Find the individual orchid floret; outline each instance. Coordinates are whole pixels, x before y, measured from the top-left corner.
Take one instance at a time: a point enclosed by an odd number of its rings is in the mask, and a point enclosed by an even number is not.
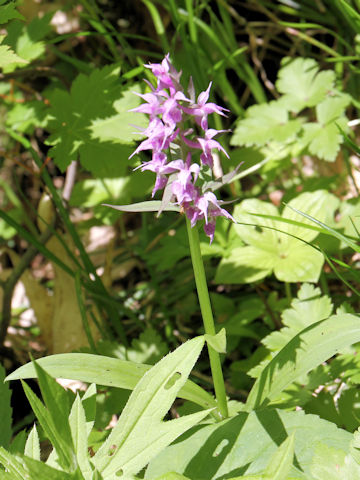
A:
[[[213,192],[208,191],[202,196],[198,197],[194,203],[196,208],[198,211],[197,218],[204,218],[205,220],[204,230],[206,235],[210,237],[210,243],[212,243],[214,236],[215,229],[216,217],[220,216],[224,216],[232,221],[236,221],[234,219],[225,209],[221,208],[218,200]],[[192,212],[193,216],[195,214]]]
[[[142,133],[148,137],[148,138],[142,142],[140,144],[135,151],[131,154],[130,158],[141,151],[147,150],[160,151],[169,148],[170,143],[176,138],[179,132],[178,129],[174,131],[174,126],[165,125],[158,117],[151,120],[147,129]]]
[[[169,164],[178,171],[177,179],[172,183],[171,187],[177,203],[181,205],[185,202],[192,202],[196,194],[194,185],[198,178],[200,171],[200,166],[196,163],[191,164],[191,155],[189,152],[188,154],[186,163],[181,160],[174,161]]]
[[[177,170],[170,165],[166,163],[167,157],[165,153],[161,152],[154,152],[153,156],[151,161],[144,163],[138,167],[143,171],[149,170],[156,173],[156,177],[155,184],[154,188],[152,192],[152,196],[153,198],[157,190],[161,190],[166,186],[168,179],[167,175],[173,173]]]
[[[208,115],[212,113],[216,113],[223,116],[227,116],[222,112],[228,111],[228,110],[213,103],[206,103],[209,97],[210,90],[212,85],[211,81],[206,91],[200,93],[197,100],[197,103],[192,105],[188,107],[184,107],[184,112],[194,116],[196,121],[201,127],[204,131],[208,129],[208,124],[207,119]]]
[[[160,90],[165,88],[169,88],[171,94],[182,88],[179,82],[181,77],[182,72],[179,72],[174,68],[169,59],[169,55],[168,53],[160,64],[155,64],[143,65],[147,68],[151,69],[153,74],[157,78],[158,82],[157,89]]]
[[[200,156],[200,159],[204,165],[209,165],[212,169],[213,163],[212,150],[217,149],[215,150],[222,151],[229,159],[229,156],[225,150],[218,141],[212,139],[214,136],[223,131],[219,131],[214,129],[208,129],[205,133],[205,138],[198,137],[197,140],[202,148],[202,152]]]

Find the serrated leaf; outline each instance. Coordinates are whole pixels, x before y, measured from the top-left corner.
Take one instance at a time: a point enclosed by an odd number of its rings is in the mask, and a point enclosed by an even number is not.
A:
[[[24,451],[25,456],[27,456],[32,458],[36,460],[40,460],[40,446],[39,437],[37,431],[35,423],[27,439]]]
[[[287,110],[283,105],[276,101],[272,101],[267,104],[262,104],[253,106],[248,109],[245,118],[239,121],[231,140],[231,145],[242,145],[249,146],[256,145],[260,146],[272,141],[283,143],[295,138],[296,133],[300,130],[302,123],[301,119],[289,120]]]
[[[163,272],[171,270],[176,264],[180,260],[184,258],[188,258],[190,254],[189,249],[189,243],[186,226],[184,224],[174,231],[168,232],[168,235],[163,236],[158,243],[157,248],[152,249],[144,254],[147,263],[158,271]],[[206,245],[210,245],[208,241]],[[213,243],[210,247],[214,247]]]
[[[155,330],[151,328],[147,328],[140,334],[139,338],[132,341],[131,348],[127,349],[126,353],[128,360],[138,363],[144,363],[153,364],[160,360],[169,350],[167,344],[163,342],[161,337]]]
[[[304,223],[303,218],[290,209],[285,208],[281,218],[292,221],[288,223],[280,223],[275,220],[279,215],[276,207],[268,202],[255,199],[250,199],[242,202],[234,208],[233,216],[238,223],[232,225],[231,230],[235,232],[248,246],[230,249],[230,254],[219,263],[215,278],[216,283],[246,283],[260,280],[273,272],[279,281],[292,282],[305,281],[314,282],[318,280],[324,260],[320,252],[301,240],[309,242],[316,238],[318,231],[299,226],[299,220]],[[327,192],[323,190],[312,192],[305,192],[289,202],[289,207],[299,205],[303,211],[312,212],[323,220],[332,215],[338,205],[338,200]],[[264,218],[264,214],[270,217]]]
[[[305,328],[310,325],[319,321],[327,318],[331,315],[333,308],[330,298],[327,296],[322,296],[320,289],[308,284],[303,284],[300,289],[296,298],[291,301],[291,308],[284,310],[281,316],[284,327],[278,331],[274,331],[263,339],[262,342],[270,351],[278,351],[285,346],[288,341]]]
[[[55,449],[57,454],[58,454],[59,464],[65,468],[69,468],[72,466],[73,458],[71,448],[67,442],[62,437],[56,429],[50,414],[41,402],[24,381],[22,382],[25,393],[34,413],[36,416],[45,433],[51,442]]]
[[[19,132],[24,133],[32,133],[35,127],[39,128],[40,127],[45,128],[48,120],[47,113],[48,108],[46,106],[43,101],[28,101],[25,103],[18,103],[11,108],[6,117],[6,125]]]
[[[25,60],[19,57],[9,46],[5,45],[0,45],[0,68],[3,68],[14,63],[18,63],[23,64],[29,63]]]
[[[302,412],[289,412],[282,410],[275,410],[267,408],[261,411],[249,413],[241,412],[234,417],[213,425],[204,425],[192,429],[176,442],[168,447],[150,462],[145,474],[145,479],[151,480],[169,471],[173,471],[193,479],[204,480],[217,480],[234,477],[242,473],[248,476],[262,474],[281,443],[294,433],[295,439],[294,445],[295,449],[296,467],[292,465],[288,478],[307,480],[311,478],[310,467],[314,451],[319,442],[332,447],[336,445],[338,449],[348,452],[352,435],[348,432],[338,428],[332,423],[321,419],[314,415],[307,415]]]
[[[300,141],[302,146],[308,148],[310,153],[320,158],[331,162],[335,160],[340,148],[343,138],[335,122],[332,122],[324,126],[318,123],[306,123],[303,128],[303,135]],[[345,129],[347,125],[347,122],[345,118],[341,118],[336,121],[341,127]]]
[[[11,2],[0,6],[0,25],[2,25],[13,19],[19,19],[24,20],[24,18],[16,9],[17,5],[16,2]]]
[[[174,401],[179,390],[184,384],[203,347],[205,337],[197,337],[188,341],[166,356],[146,373],[139,382],[132,393],[117,424],[114,428],[106,441],[92,459],[93,464],[105,477],[116,474],[127,475],[137,474],[153,457],[185,431],[205,417],[210,411],[204,411],[166,422],[161,421]],[[115,451],[111,451],[111,446],[115,446]]]
[[[78,394],[73,404],[69,417],[69,422],[72,440],[77,461],[78,466],[85,478],[92,472],[88,456],[88,445],[87,440],[88,436],[85,413],[82,403]]]
[[[337,352],[347,346],[360,341],[360,326],[358,317],[350,314],[338,314],[309,326],[294,337],[280,351],[263,370],[251,390],[246,403],[247,407],[251,409],[263,406],[276,399],[281,392],[289,385],[305,374],[333,356]]]
[[[77,353],[72,353],[68,354],[59,354],[41,358],[37,360],[37,363],[44,368],[48,373],[57,378],[62,378],[73,379],[95,384],[127,389],[133,390],[140,379],[152,366],[148,365],[136,364],[132,362],[97,355]],[[210,408],[216,406],[213,397],[195,383],[188,380],[179,392],[180,397],[194,402],[205,408]],[[18,379],[32,378],[37,376],[32,362],[24,365],[6,377],[7,381]]]
[[[351,102],[351,98],[349,95],[342,93],[338,93],[334,96],[330,96],[326,98],[320,103],[316,107],[317,120],[321,125],[325,125],[330,123],[335,122],[343,115],[346,108]]]
[[[12,410],[10,402],[11,400],[11,391],[8,384],[7,386],[4,382],[5,374],[6,373],[4,368],[0,363],[0,426],[1,424],[0,433],[0,445],[6,448],[8,448],[12,434]]]
[[[45,44],[43,41],[47,34],[51,32],[52,28],[50,24],[53,12],[44,14],[41,18],[36,16],[30,23],[26,24],[18,20],[14,20],[6,27],[7,31],[6,42],[16,53],[22,60],[31,61],[40,57],[45,51]]]
[[[26,430],[21,430],[12,440],[12,441],[9,447],[8,446],[8,451],[15,454],[19,453],[23,453],[24,451],[27,439],[27,434]]]
[[[140,103],[140,99],[129,91],[122,89],[119,84],[119,68],[113,65],[100,69],[96,69],[88,76],[81,74],[76,77],[69,93],[62,90],[55,90],[49,97],[51,105],[50,113],[54,119],[48,124],[48,129],[52,133],[47,140],[47,144],[52,145],[50,152],[58,166],[63,170],[74,160],[79,159],[84,168],[91,171],[96,177],[116,177],[124,175],[128,164],[128,159],[133,149],[131,145],[137,138],[128,132],[129,123],[142,124],[145,118],[138,114],[125,112],[131,107],[135,107]],[[111,131],[105,128],[105,123],[110,123],[115,115],[117,120],[111,125]],[[131,90],[140,90],[135,85]]]
[[[320,103],[325,97],[327,93],[333,89],[335,78],[335,73],[331,70],[319,72],[317,63],[314,59],[308,58],[297,58],[294,60],[289,58],[285,58],[281,61],[283,65],[279,72],[276,86],[279,92],[284,94],[281,100],[283,105],[290,111],[298,112],[306,107],[313,107]]]
[[[67,419],[70,413],[70,401],[68,392],[58,383],[34,360],[34,366],[39,383],[41,394],[58,434],[69,445],[71,445],[71,437],[69,425]]]
[[[205,339],[209,346],[211,346],[216,352],[221,353],[226,353],[226,332],[225,328],[223,328],[215,335],[205,334]]]

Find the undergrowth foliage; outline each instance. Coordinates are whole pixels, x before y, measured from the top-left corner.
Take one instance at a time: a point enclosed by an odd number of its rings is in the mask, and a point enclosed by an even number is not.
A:
[[[0,356],[0,479],[25,480],[178,480],[347,480],[360,478],[360,431],[359,214],[359,63],[360,7],[358,0],[207,2],[142,0],[133,2],[89,1],[34,2],[33,11],[26,3],[0,0],[0,142]],[[11,382],[20,382],[30,406],[30,415],[12,411]],[[21,279],[27,304],[16,304],[15,287]],[[78,382],[75,393],[61,385],[65,378]],[[36,316],[37,323],[24,324],[23,311]],[[25,380],[37,378],[39,392]],[[31,348],[36,359],[26,363]]]

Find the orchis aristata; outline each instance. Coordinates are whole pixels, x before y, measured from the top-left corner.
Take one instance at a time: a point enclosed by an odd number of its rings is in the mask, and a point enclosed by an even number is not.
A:
[[[136,93],[146,102],[131,111],[144,113],[149,115],[149,125],[143,133],[147,138],[141,142],[131,156],[141,151],[152,150],[152,159],[140,165],[142,171],[149,170],[157,174],[152,196],[159,190],[163,189],[171,182],[172,200],[189,219],[193,228],[198,220],[204,220],[204,231],[212,243],[215,230],[216,217],[221,216],[234,220],[232,216],[220,206],[221,202],[216,197],[214,193],[201,187],[200,177],[201,169],[206,167],[212,169],[214,164],[213,155],[214,150],[221,151],[228,156],[223,147],[213,138],[224,130],[208,129],[208,115],[214,113],[224,116],[226,109],[208,101],[211,85],[195,99],[195,92],[191,79],[188,90],[188,96],[186,96],[180,83],[181,73],[177,71],[171,63],[168,53],[160,64],[149,64],[144,67],[151,69],[157,80],[156,88],[149,83],[152,92],[142,94]],[[171,145],[178,145],[179,158],[173,158],[171,151]],[[199,164],[196,160],[200,151]]]

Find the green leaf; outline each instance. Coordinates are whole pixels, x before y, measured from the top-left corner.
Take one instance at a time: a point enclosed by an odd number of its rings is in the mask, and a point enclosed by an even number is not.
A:
[[[82,399],[82,405],[84,409],[86,421],[87,437],[89,435],[93,427],[95,422],[96,412],[96,395],[97,393],[95,384],[91,384],[87,389]]]
[[[294,451],[295,433],[292,433],[279,447],[274,454],[271,459],[264,473],[269,479],[276,480],[287,480],[291,468],[293,463],[294,455]]]
[[[25,60],[19,57],[9,46],[5,45],[0,45],[0,68],[3,68],[15,63],[19,63],[22,64],[29,63]]]
[[[320,158],[331,162],[335,160],[340,148],[343,138],[339,131],[337,124],[345,130],[348,121],[344,118],[339,118],[336,123],[330,123],[324,126],[318,123],[308,123],[303,126],[303,135],[300,142],[303,147],[307,147],[310,153]]]
[[[325,230],[327,234],[332,236],[340,240],[345,243],[348,247],[352,248],[355,252],[359,252],[360,254],[360,247],[354,242],[349,238],[328,225],[306,213],[299,210],[289,205],[288,205],[290,209],[291,208],[297,213],[305,218],[309,219],[312,222],[318,225]]]
[[[162,202],[155,200],[151,201],[141,202],[129,205],[114,205],[104,204],[104,206],[110,207],[117,210],[121,211],[130,212],[152,212],[159,211]],[[179,212],[180,208],[175,205],[168,204],[162,211],[174,211]]]
[[[339,117],[343,116],[346,108],[351,102],[351,98],[349,95],[342,93],[338,93],[334,96],[330,96],[326,98],[320,103],[316,107],[317,120],[320,124],[324,126],[330,123],[336,122],[339,118]]]
[[[335,73],[331,70],[320,72],[316,61],[310,58],[297,58],[294,60],[285,57],[282,61],[282,67],[279,72],[276,86],[279,92],[285,94],[281,99],[281,103],[285,106],[288,111],[298,112],[306,107],[313,107],[320,103],[325,97],[334,87]]]
[[[360,341],[360,326],[358,317],[350,314],[338,314],[309,326],[292,338],[264,369],[251,390],[246,403],[247,407],[251,409],[263,406],[276,399],[285,388],[300,377],[330,358],[341,349]]]
[[[26,431],[27,430],[21,430],[12,440],[11,444],[8,448],[9,452],[15,454],[24,452],[25,447],[28,435]]]
[[[179,390],[185,383],[202,349],[204,342],[204,337],[197,337],[188,341],[166,356],[142,377],[132,393],[117,424],[102,447],[98,451],[92,459],[93,465],[106,477],[112,475],[130,475],[138,472],[158,453],[184,432],[200,421],[208,414],[209,410],[200,412],[163,423],[162,419],[174,401]],[[115,445],[115,451],[110,449]]]
[[[226,353],[226,332],[225,328],[223,328],[215,335],[205,334],[205,339],[209,346],[210,346],[216,351],[219,353]]]
[[[192,480],[182,475],[178,474],[174,472],[170,472],[156,478],[156,480]]]
[[[31,61],[40,57],[45,51],[45,44],[43,40],[52,29],[50,23],[53,13],[48,13],[40,17],[35,17],[30,23],[26,24],[18,20],[14,20],[6,27],[7,31],[6,42],[16,53],[18,56],[27,61]],[[20,64],[24,62],[16,62]]]
[[[315,239],[319,232],[315,230],[305,228],[299,225],[299,219],[306,223],[297,212],[296,206],[300,206],[303,211],[310,212],[324,220],[333,214],[339,203],[336,198],[324,190],[320,190],[313,192],[305,192],[289,202],[290,209],[286,208],[280,218],[290,222],[280,224],[275,220],[278,215],[277,208],[270,203],[255,199],[245,200],[235,207],[233,215],[238,223],[232,225],[231,230],[235,232],[248,246],[230,249],[230,254],[219,263],[214,282],[227,284],[234,283],[246,283],[261,280],[273,271],[278,280],[288,282],[316,282],[319,277],[324,260],[322,254],[307,243]]]
[[[355,431],[354,432],[350,447],[350,452],[353,457],[358,464],[360,465],[360,427]]]
[[[38,128],[40,127],[45,128],[48,120],[47,112],[48,108],[42,101],[28,101],[25,103],[19,103],[13,106],[8,113],[6,119],[6,125],[19,132],[24,133],[32,133],[35,127]]]
[[[163,451],[149,464],[145,474],[145,479],[151,480],[170,471],[176,472],[192,479],[207,480],[216,480],[262,474],[276,454],[279,446],[294,433],[294,462],[298,468],[292,464],[288,478],[295,478],[303,480],[308,480],[312,478],[310,471],[314,451],[319,442],[331,447],[336,447],[346,453],[349,451],[352,435],[344,430],[338,428],[332,423],[321,419],[314,415],[307,415],[302,412],[291,412],[266,408],[260,411],[251,413],[241,412],[236,416],[216,424],[198,426],[192,429]],[[266,480],[275,480],[267,476]]]
[[[155,329],[151,328],[146,328],[140,335],[138,339],[133,339],[131,344],[131,348],[126,349],[126,355],[129,360],[136,363],[147,363],[152,365],[161,359],[169,350],[167,344],[163,342],[161,336],[157,333]]]
[[[68,392],[35,361],[33,362],[38,380],[43,400],[47,408],[58,435],[69,445],[71,445],[71,436],[69,424],[67,420],[70,413],[70,401]]]
[[[68,354],[59,354],[41,358],[36,361],[41,367],[45,368],[48,373],[57,378],[64,378],[73,379],[96,384],[133,390],[140,379],[152,366],[148,365],[136,364],[131,362],[98,355],[77,353],[70,353]],[[213,397],[195,383],[188,380],[179,392],[180,398],[184,398],[200,405],[204,408],[208,408],[216,406]],[[8,381],[18,379],[32,378],[36,377],[36,372],[32,363],[28,363],[10,374],[6,379]]]
[[[12,433],[12,409],[10,404],[11,398],[11,391],[8,384],[7,386],[4,382],[5,374],[6,373],[4,368],[0,363],[0,426],[1,424],[0,433],[0,445],[6,448],[10,447],[9,446]]]
[[[129,123],[143,126],[145,116],[131,112],[127,112],[128,108],[136,107],[140,102],[140,98],[131,92],[140,90],[135,84],[131,89],[125,90],[119,86],[119,68],[111,64],[100,69],[96,69],[88,76],[81,74],[76,77],[69,93],[62,90],[55,90],[49,97],[51,105],[50,113],[53,119],[48,123],[48,130],[52,133],[47,140],[47,144],[52,146],[49,153],[61,170],[65,170],[71,161],[79,159],[84,168],[91,171],[96,177],[114,177],[123,176],[128,166],[128,159],[133,149],[132,145],[136,138],[129,130]],[[117,121],[111,123],[115,115]]]
[[[0,446],[0,462],[6,469],[10,473],[13,480],[21,480],[28,479],[29,477],[21,461],[19,461],[15,455],[8,453],[4,448]]]
[[[312,324],[325,319],[331,315],[333,308],[330,298],[327,296],[322,296],[320,289],[308,284],[303,284],[298,292],[297,298],[293,299],[291,303],[291,308],[284,310],[281,316],[282,322],[284,326],[281,330],[272,332],[261,341],[270,351],[278,351],[286,345],[294,336],[307,327]]]
[[[15,19],[19,19],[24,20],[24,18],[16,9],[17,5],[16,2],[10,2],[8,3],[0,6],[0,23],[1,25],[6,23],[10,20]],[[5,2],[0,2],[0,3],[4,3]]]
[[[249,146],[256,145],[260,146],[272,141],[283,143],[295,139],[296,133],[300,130],[302,123],[302,119],[289,120],[288,116],[288,112],[284,105],[276,101],[272,101],[267,104],[263,104],[252,106],[247,110],[245,119],[241,119],[238,123],[234,133],[231,139],[231,145],[242,145]]]
[[[60,470],[56,468],[53,468],[42,462],[31,458],[26,456],[20,455],[20,458],[22,463],[28,472],[24,479],[35,480],[83,480],[83,478],[77,471],[73,473],[69,473]]]
[[[339,208],[339,218],[337,222],[332,226],[337,229],[341,230],[345,235],[350,236],[357,237],[357,233],[356,228],[359,232],[360,226],[360,203],[359,199],[355,198],[346,201],[342,201]],[[341,243],[341,249],[347,246],[343,240]]]
[[[58,456],[59,464],[65,468],[71,468],[73,461],[73,456],[71,447],[62,437],[57,430],[50,414],[41,402],[24,381],[22,383],[23,387],[28,400],[36,416],[46,435],[49,439],[54,447]],[[67,418],[64,419],[67,423]]]
[[[346,480],[360,478],[360,467],[351,456],[340,449],[319,443],[319,444],[315,450],[313,459],[312,460],[311,472],[313,480]]]
[[[287,220],[296,221],[306,225],[313,225],[313,222],[300,215],[293,210],[293,208],[307,213],[307,214],[319,219],[321,221],[329,221],[333,219],[334,212],[338,207],[340,203],[338,199],[333,195],[324,190],[319,190],[312,192],[306,192],[299,195],[289,202],[284,209],[282,217]],[[286,225],[278,226],[281,230],[309,242],[313,241],[317,236],[319,232],[296,225]],[[289,236],[287,238],[287,242],[297,242],[297,240]]]
[[[85,478],[90,474],[92,470],[90,465],[88,453],[88,445],[87,440],[88,436],[85,412],[82,403],[78,394],[73,404],[69,418],[69,422],[71,433],[72,441],[78,465]]]
[[[267,252],[251,246],[245,246],[233,249],[230,254],[230,255],[222,259],[217,269],[215,277],[215,283],[220,284],[227,284],[250,283],[261,280],[267,276],[270,275],[274,267],[273,259]]]
[[[72,192],[70,200],[70,206],[91,207],[101,204],[106,201],[127,201],[129,198],[128,186],[130,177],[121,177],[117,178],[87,179],[76,183]]]
[[[40,460],[40,446],[39,437],[37,431],[35,423],[27,439],[24,452],[25,455],[32,458],[36,460]]]

